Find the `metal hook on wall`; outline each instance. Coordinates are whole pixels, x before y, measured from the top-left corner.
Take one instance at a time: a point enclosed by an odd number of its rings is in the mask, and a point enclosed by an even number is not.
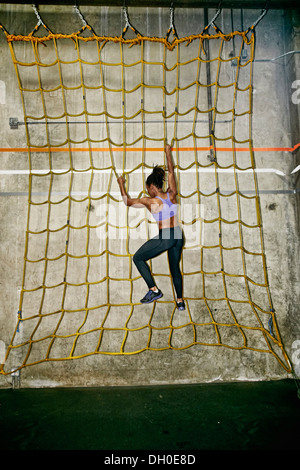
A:
[[[125,1],[123,2],[123,6],[122,8],[125,20],[125,25],[123,29],[122,35],[122,39],[124,37],[129,27],[137,36],[140,36],[140,34],[136,29],[130,22],[128,12],[127,6],[125,5]]]
[[[167,41],[172,30],[174,37],[178,39],[178,35],[175,27],[174,20],[174,8],[173,3],[172,1],[170,8],[170,25],[166,35],[166,37]]]
[[[220,30],[215,23],[216,20],[219,16],[222,10],[221,6],[222,2],[222,0],[221,0],[219,4],[216,12],[214,16],[210,22],[205,27],[202,33],[202,34],[207,31],[208,31],[211,26],[213,26],[216,31],[219,32],[220,32]]]

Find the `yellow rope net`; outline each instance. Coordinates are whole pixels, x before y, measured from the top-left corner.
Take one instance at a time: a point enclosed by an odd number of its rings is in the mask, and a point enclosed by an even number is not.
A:
[[[98,37],[88,24],[75,34],[54,34],[44,24],[46,35],[37,35],[39,24],[29,36],[10,35],[2,26],[10,48],[23,103],[29,162],[29,195],[23,277],[17,322],[0,374],[47,361],[69,360],[97,354],[126,355],[147,351],[180,350],[198,345],[257,351],[272,354],[289,373],[290,364],[280,338],[268,285],[254,157],[251,143],[252,73],[255,39],[254,30],[224,34],[216,27],[213,36],[207,31],[179,39],[173,27],[174,39],[169,41],[170,30],[165,38],[145,37],[136,32],[132,39],[125,39],[126,27],[121,37]],[[116,175],[125,174],[129,194],[136,197],[146,194],[145,180],[155,164],[165,166],[164,147],[166,142],[173,142],[173,154],[179,191],[180,219],[185,235],[181,265],[184,283],[185,312],[178,312],[166,255],[162,255],[151,262],[151,269],[165,297],[150,305],[141,305],[139,299],[145,294],[146,286],[132,262],[133,254],[147,238],[156,234],[156,225],[147,211],[126,208],[119,194]]]

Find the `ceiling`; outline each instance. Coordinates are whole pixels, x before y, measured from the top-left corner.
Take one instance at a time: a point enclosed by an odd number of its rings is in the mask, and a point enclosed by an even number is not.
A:
[[[264,9],[267,4],[266,0],[222,0],[220,3],[220,0],[52,0],[48,1],[38,1],[35,5],[41,5],[45,4],[50,5],[76,5],[80,7],[89,6],[103,6],[152,7],[156,8],[163,7],[170,7],[172,3],[174,8],[205,8],[218,9],[219,5],[223,8]],[[299,0],[269,0],[268,9],[299,9]],[[25,4],[32,5],[32,2],[18,0],[16,1],[2,1],[1,4]]]

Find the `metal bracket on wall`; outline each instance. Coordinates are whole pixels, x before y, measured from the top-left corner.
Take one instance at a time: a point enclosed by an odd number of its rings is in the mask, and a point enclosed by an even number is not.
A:
[[[19,123],[20,125],[18,118],[16,118],[10,117],[9,120],[9,125],[11,129],[18,129]]]
[[[12,388],[15,389],[19,389],[20,387],[20,370],[14,370],[16,371],[12,371],[11,375],[12,379]]]

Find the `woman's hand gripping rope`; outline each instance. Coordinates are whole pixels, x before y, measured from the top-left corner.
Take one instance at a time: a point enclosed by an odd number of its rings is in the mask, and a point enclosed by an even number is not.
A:
[[[127,188],[126,190],[127,184],[125,183],[127,183],[125,175],[124,174],[118,177],[117,176],[117,181],[119,186],[122,197],[125,204],[126,206],[128,201]]]

